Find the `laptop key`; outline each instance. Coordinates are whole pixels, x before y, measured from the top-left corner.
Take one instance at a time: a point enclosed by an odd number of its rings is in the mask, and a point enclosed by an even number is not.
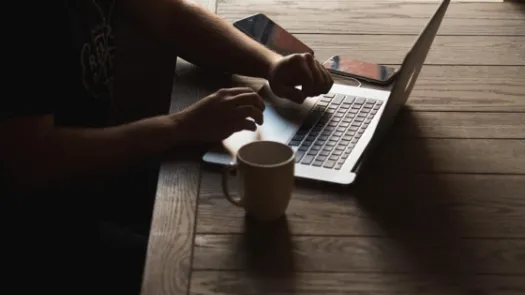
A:
[[[300,146],[298,150],[298,151],[302,151],[305,152],[309,149],[308,148],[307,146]]]
[[[361,104],[365,103],[365,98],[361,97],[357,97],[355,100],[355,104]]]
[[[328,124],[328,126],[333,127],[337,127],[338,123],[335,121],[331,122]]]
[[[327,157],[325,156],[319,155],[318,157],[317,155],[316,161],[323,161],[324,162],[325,161]]]
[[[328,168],[333,168],[336,163],[336,162],[332,160],[328,160],[323,166],[323,167]]]
[[[352,138],[354,136],[347,134],[349,133],[345,134],[342,138],[344,141],[348,141],[349,142]]]
[[[340,94],[336,94],[332,101],[333,104],[342,104],[340,103],[344,100],[345,96],[345,95]]]
[[[339,125],[339,127],[348,127],[349,125],[349,123],[345,122],[341,122]]]
[[[353,103],[355,98],[351,96],[346,96],[343,102],[348,104],[352,104]]]
[[[319,153],[319,154],[323,156],[327,156],[331,154],[329,153],[331,152],[327,151],[324,150]]]
[[[338,157],[339,156],[343,153],[341,150],[336,150],[334,151],[333,151],[332,155],[333,153],[333,155]]]
[[[348,140],[342,140],[341,139],[340,144],[347,146],[346,145],[350,144],[350,141]]]
[[[310,165],[314,158],[314,156],[308,155],[306,156],[302,159],[301,164]]]
[[[309,150],[311,151],[308,151],[307,155],[312,155],[313,156],[317,155],[318,151],[314,150]]]
[[[316,160],[315,162],[314,160],[313,166],[320,167],[323,163],[323,161]]]
[[[298,151],[294,154],[296,154],[296,163],[299,163],[304,155],[304,152],[300,151]]]
[[[300,140],[292,140],[291,142],[290,140],[289,146],[299,146],[301,142]]]
[[[331,140],[335,141],[336,142],[340,140],[340,136],[332,136]]]
[[[339,156],[334,154],[330,156],[329,160],[336,161],[339,159]]]
[[[334,167],[334,169],[339,170],[342,168],[343,164],[344,163],[337,163]]]
[[[343,136],[343,133],[338,131],[336,132],[334,132],[333,136],[339,136],[337,137]]]

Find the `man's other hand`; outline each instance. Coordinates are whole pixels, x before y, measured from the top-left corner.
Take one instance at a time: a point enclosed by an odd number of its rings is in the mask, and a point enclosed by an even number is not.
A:
[[[304,54],[294,54],[283,57],[277,60],[271,68],[269,75],[269,83],[274,94],[280,97],[289,99],[300,104],[308,97],[316,96],[328,93],[333,85],[333,79],[327,70],[309,53]],[[301,90],[294,87],[301,86]]]
[[[263,99],[255,92],[250,88],[241,88],[236,88],[222,89],[206,97],[182,111],[171,116],[176,121],[178,140],[182,142],[191,144],[202,143],[214,143],[225,139],[236,132],[245,130],[256,131],[256,124],[261,125],[263,122],[263,112],[265,107]]]

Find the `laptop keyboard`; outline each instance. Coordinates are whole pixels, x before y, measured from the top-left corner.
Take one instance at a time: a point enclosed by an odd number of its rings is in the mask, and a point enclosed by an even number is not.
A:
[[[343,165],[346,160],[361,137],[383,102],[378,100],[367,98],[350,96],[346,96],[341,94],[329,93],[320,98],[302,125],[287,145],[294,147],[298,147],[296,154],[296,163],[339,170]]]

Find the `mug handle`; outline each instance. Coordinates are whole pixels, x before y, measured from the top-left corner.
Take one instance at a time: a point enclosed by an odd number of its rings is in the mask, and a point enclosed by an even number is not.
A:
[[[231,197],[229,189],[229,175],[234,171],[238,169],[238,166],[235,164],[228,166],[224,169],[222,176],[222,184],[223,192],[228,201],[234,205],[238,207],[239,207],[243,208],[244,206],[242,197],[238,198],[240,199],[235,199]]]

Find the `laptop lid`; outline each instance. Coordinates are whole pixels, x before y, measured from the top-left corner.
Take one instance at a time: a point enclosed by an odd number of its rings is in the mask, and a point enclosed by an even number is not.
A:
[[[449,4],[451,0],[443,0],[434,14],[418,37],[410,50],[406,55],[400,69],[397,74],[394,84],[379,122],[372,141],[377,141],[382,138],[389,129],[400,110],[406,103],[413,89],[417,79],[423,66],[431,46],[441,24]]]
[[[386,104],[385,109],[378,123],[377,127],[366,151],[358,162],[353,170],[357,173],[361,168],[363,163],[368,155],[388,132],[401,108],[405,105],[411,93],[417,79],[423,66],[431,46],[444,17],[451,0],[443,0],[439,5],[436,11],[418,37],[412,47],[406,55],[395,79],[394,84]]]

